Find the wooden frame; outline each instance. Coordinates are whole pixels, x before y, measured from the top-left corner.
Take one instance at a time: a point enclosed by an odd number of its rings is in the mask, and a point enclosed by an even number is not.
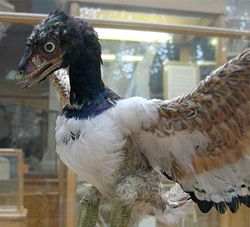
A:
[[[166,24],[162,24],[139,22],[124,21],[118,20],[96,19],[90,19],[86,18],[92,25],[97,27],[112,28],[124,29],[141,30],[146,30],[179,34],[216,37],[224,38],[241,39],[250,40],[250,31],[243,31],[236,29],[230,29],[217,27],[197,26],[188,25]],[[36,14],[16,13],[12,13],[0,12],[0,22],[22,24],[37,24],[41,22],[48,15],[42,14]],[[73,11],[76,12],[76,10]]]
[[[0,149],[0,155],[9,155],[16,156],[18,160],[18,166],[17,170],[18,178],[18,185],[17,202],[17,209],[11,210],[8,209],[8,212],[12,211],[13,212],[18,212],[22,211],[24,207],[23,208],[23,204],[24,186],[24,176],[23,153],[21,149]]]
[[[216,15],[214,14],[224,14],[225,12],[225,7],[226,1],[224,0],[201,0],[203,1],[197,0],[187,0],[183,1],[169,0],[157,0],[157,4],[155,0],[140,1],[142,0],[118,0],[120,1],[114,0],[69,0],[70,3],[79,4],[94,4],[98,6],[102,5],[106,5],[132,7],[166,10],[188,12],[193,13],[193,12],[197,13],[210,14]]]

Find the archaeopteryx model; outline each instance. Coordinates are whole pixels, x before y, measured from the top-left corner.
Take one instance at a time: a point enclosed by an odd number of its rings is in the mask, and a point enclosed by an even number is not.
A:
[[[162,184],[166,178],[176,181],[199,207],[201,211],[208,212],[213,206],[222,214],[228,208],[233,212],[237,211],[241,203],[250,206],[249,136],[250,122],[249,114],[250,110],[250,49],[246,50],[237,57],[210,74],[205,80],[200,82],[196,88],[186,95],[170,100],[149,100],[139,97],[123,99],[106,87],[101,79],[101,47],[97,35],[92,26],[84,20],[75,18],[61,11],[54,11],[39,25],[35,27],[26,44],[26,49],[18,69],[17,79],[22,87],[29,87],[41,81],[57,69],[69,67],[70,94],[69,103],[57,117],[56,128],[56,136],[57,152],[64,163],[93,186],[83,200],[86,211],[81,218],[87,226],[95,226],[98,209],[98,196],[100,192],[104,197],[113,199],[110,220],[112,226],[128,226],[135,209],[141,206],[148,205],[157,214],[161,213],[167,217],[169,202],[166,198]],[[178,201],[184,202],[177,209],[189,203],[188,196],[183,192]]]

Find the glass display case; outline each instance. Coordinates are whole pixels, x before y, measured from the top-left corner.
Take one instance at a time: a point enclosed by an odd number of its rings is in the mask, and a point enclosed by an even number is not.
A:
[[[53,9],[58,8],[63,9],[75,16],[84,17],[95,27],[102,45],[103,61],[102,74],[106,85],[123,97],[140,96],[147,98],[156,98],[167,99],[186,92],[183,86],[188,90],[214,69],[233,57],[246,48],[250,46],[250,12],[250,0],[193,0],[180,2],[171,0],[129,0],[125,1],[107,0],[52,0],[48,1],[32,0],[0,0],[0,45],[1,49],[0,58],[0,147],[19,148],[23,150],[9,149],[0,150],[0,227],[27,226],[34,227],[75,227],[76,218],[78,209],[77,204],[82,195],[84,186],[81,181],[58,160],[55,150],[54,130],[56,117],[60,108],[52,84],[47,80],[35,87],[28,90],[23,90],[16,85],[15,78],[16,69],[25,47],[24,43],[31,32],[34,24],[38,24],[43,17]],[[178,225],[178,227],[236,227],[243,227],[250,226],[250,211],[242,206],[237,214],[231,214],[219,215],[213,211],[205,215],[196,210]],[[141,223],[140,227],[151,226],[163,226],[150,216]],[[23,180],[23,160],[28,167]],[[13,12],[6,16],[3,11]],[[27,213],[25,207],[28,211],[27,222],[26,217]]]

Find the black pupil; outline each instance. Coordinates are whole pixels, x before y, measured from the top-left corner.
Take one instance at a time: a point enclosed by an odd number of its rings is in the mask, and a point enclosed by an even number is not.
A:
[[[48,44],[46,44],[46,49],[47,51],[51,51],[53,49],[53,45],[50,43]]]

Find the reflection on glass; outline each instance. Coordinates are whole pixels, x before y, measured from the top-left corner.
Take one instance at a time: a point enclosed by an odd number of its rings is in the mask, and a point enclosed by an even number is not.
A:
[[[119,29],[104,29],[96,28],[100,38],[103,50],[102,58],[104,63],[103,68],[103,78],[107,86],[123,97],[140,96],[147,98],[169,98],[164,95],[164,75],[169,66],[176,63],[188,66],[195,65],[198,71],[197,80],[203,79],[215,68],[216,62],[216,47],[219,41],[218,39],[206,37],[198,37],[165,33],[145,31],[138,31],[130,30],[130,31]],[[189,77],[187,72],[185,78]]]
[[[0,134],[0,148],[19,148],[23,149],[25,162],[28,164],[28,174],[51,175],[56,175],[56,160],[54,137],[54,132],[55,120],[58,110],[58,105],[55,93],[49,86],[49,81],[47,80],[40,84],[28,90],[21,89],[16,83],[15,76],[18,64],[25,47],[25,42],[33,27],[28,25],[16,25],[12,24],[2,35],[3,37],[0,41],[0,46],[1,50],[0,55],[1,62],[0,67],[0,123],[1,127]]]

